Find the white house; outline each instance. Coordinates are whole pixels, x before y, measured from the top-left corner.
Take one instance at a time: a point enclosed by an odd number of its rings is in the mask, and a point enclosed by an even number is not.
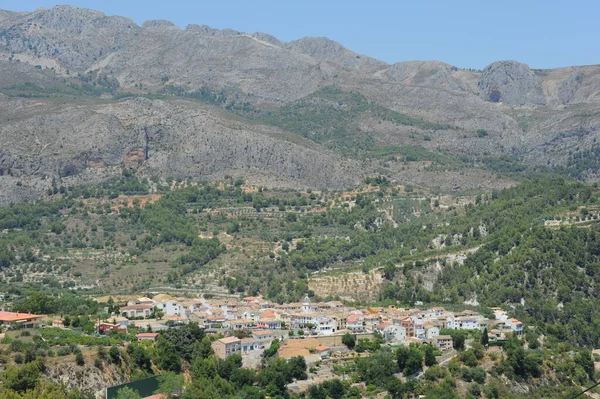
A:
[[[454,325],[455,329],[470,330],[476,330],[480,328],[478,320],[474,318],[457,318]]]
[[[444,320],[445,328],[450,329],[456,329],[455,324],[455,319],[453,315],[447,315]]]
[[[186,317],[187,313],[185,308],[178,303],[170,300],[160,301],[155,302],[155,306],[159,309],[163,311],[166,316],[177,316]]]
[[[245,354],[251,351],[260,349],[261,345],[259,341],[254,338],[243,338],[245,339],[241,339],[241,352]]]
[[[361,314],[351,314],[347,319],[347,328],[353,332],[360,332],[364,331],[364,316]]]
[[[318,319],[320,315],[316,313],[299,313],[295,314],[290,314],[290,323],[292,328],[300,328],[308,324],[312,324],[315,327],[318,323]]]
[[[145,297],[141,297],[136,299],[128,301],[127,304],[128,306],[137,305],[154,305],[154,301],[152,299]]]
[[[406,328],[400,325],[392,324],[385,327],[383,331],[383,335],[387,340],[396,341],[404,341],[406,338]]]
[[[426,326],[426,328],[425,337],[428,339],[432,339],[435,337],[439,336],[440,332],[440,328],[436,326]]]
[[[524,327],[523,323],[514,318],[510,318],[505,321],[506,325],[510,327],[512,331],[519,335],[523,334],[523,331]]]
[[[337,323],[332,318],[324,316],[318,318],[318,322],[316,328],[316,332],[320,335],[329,335],[333,334],[336,330]]]
[[[152,313],[153,305],[151,304],[138,304],[136,305],[130,305],[120,308],[120,312],[121,316],[129,318],[138,317],[148,317]]]
[[[501,321],[506,322],[508,318],[507,312],[503,310],[499,309],[495,309],[497,310],[494,310],[494,315],[496,320],[500,320]]]
[[[424,325],[422,324],[415,324],[415,334],[416,338],[423,339],[424,339],[426,335],[426,331]]]

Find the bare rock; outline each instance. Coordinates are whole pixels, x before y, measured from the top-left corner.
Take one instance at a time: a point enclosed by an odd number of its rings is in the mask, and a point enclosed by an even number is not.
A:
[[[480,94],[485,100],[493,102],[502,102],[508,105],[517,106],[528,104],[542,105],[546,103],[539,80],[532,70],[525,64],[514,61],[499,61],[491,64],[484,69],[479,84]]]

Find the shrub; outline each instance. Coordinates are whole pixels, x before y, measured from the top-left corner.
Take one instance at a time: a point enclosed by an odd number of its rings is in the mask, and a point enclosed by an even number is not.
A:
[[[78,351],[76,354],[75,359],[76,363],[81,366],[85,364],[85,360],[83,355],[81,351]]]

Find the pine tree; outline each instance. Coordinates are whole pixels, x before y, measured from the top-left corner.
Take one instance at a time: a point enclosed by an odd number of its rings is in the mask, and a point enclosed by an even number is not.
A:
[[[488,333],[487,326],[484,330],[480,341],[482,345],[486,346],[487,347],[489,343]]]

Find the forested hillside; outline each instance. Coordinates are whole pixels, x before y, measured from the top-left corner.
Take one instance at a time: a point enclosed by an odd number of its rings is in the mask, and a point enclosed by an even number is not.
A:
[[[165,181],[139,181],[125,170],[122,178],[111,184],[82,190],[59,187],[48,192],[48,199],[39,203],[15,205],[1,210],[0,261],[4,290],[23,294],[37,289],[56,294],[65,289],[86,293],[143,291],[152,289],[205,290],[216,293],[262,294],[277,302],[298,301],[305,295],[324,295],[311,289],[320,280],[328,278],[340,285],[347,277],[370,279],[369,274],[380,275],[382,282],[372,281],[369,293],[354,292],[347,300],[377,300],[409,306],[415,302],[459,304],[464,302],[488,306],[506,306],[558,340],[573,337],[580,346],[599,346],[600,335],[596,333],[598,268],[599,261],[598,192],[595,187],[560,179],[528,181],[514,188],[471,197],[454,198],[392,184],[383,177],[368,180],[369,184],[354,192],[268,190],[244,185],[241,180],[218,184]],[[458,262],[452,254],[470,254]],[[338,295],[334,289],[328,295]]]

